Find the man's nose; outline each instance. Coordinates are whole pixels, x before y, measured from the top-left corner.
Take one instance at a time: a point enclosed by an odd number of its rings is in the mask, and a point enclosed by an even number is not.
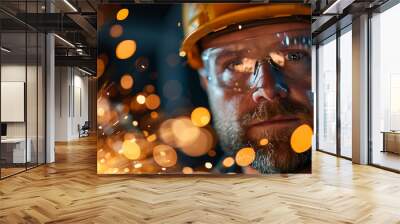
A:
[[[286,97],[288,93],[287,87],[283,80],[282,74],[280,70],[272,65],[270,62],[266,62],[259,66],[259,67],[254,75],[253,85],[252,85],[255,89],[252,94],[252,98],[255,103],[259,103],[263,100],[266,100],[272,102],[280,98]]]

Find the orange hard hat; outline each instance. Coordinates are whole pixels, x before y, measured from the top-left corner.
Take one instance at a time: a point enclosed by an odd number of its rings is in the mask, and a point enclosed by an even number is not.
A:
[[[231,25],[256,20],[293,16],[311,16],[311,8],[307,5],[299,3],[279,3],[259,4],[249,3],[245,4],[241,3],[186,3],[183,7],[183,26],[185,35],[181,47],[179,54],[181,56],[186,56],[189,64],[196,69],[203,67],[203,64],[200,55],[199,49],[197,45],[198,41],[207,35],[224,29]]]

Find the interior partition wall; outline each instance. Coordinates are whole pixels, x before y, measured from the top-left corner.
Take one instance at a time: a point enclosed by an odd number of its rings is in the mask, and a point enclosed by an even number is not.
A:
[[[1,49],[0,64],[0,88],[1,92],[0,105],[1,134],[0,155],[0,178],[2,179],[24,171],[42,164],[46,162],[45,143],[45,76],[46,42],[44,33],[37,30],[26,23],[25,12],[32,13],[38,13],[44,1],[14,1],[19,13],[15,14],[9,12],[3,8],[5,2],[0,3],[0,45]]]
[[[342,157],[350,160],[352,156],[352,49],[352,26],[348,25],[334,34],[318,43],[316,48],[317,74],[316,82],[317,88],[317,101],[316,105],[317,133],[316,142],[317,150]]]

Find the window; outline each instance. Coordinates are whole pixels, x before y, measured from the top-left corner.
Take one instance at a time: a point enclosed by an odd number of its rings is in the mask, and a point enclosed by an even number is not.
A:
[[[400,64],[398,58],[398,52],[400,52],[400,33],[393,27],[398,27],[398,21],[400,21],[400,5],[397,5],[379,14],[375,14],[371,19],[371,84],[370,82],[371,90],[370,106],[371,130],[372,151],[371,158],[373,164],[397,170],[400,170],[400,102],[399,98],[400,94]]]
[[[340,154],[345,157],[352,158],[352,35],[351,26],[350,26],[342,31],[340,38]]]
[[[1,133],[0,156],[0,178],[4,178],[37,166],[41,164],[45,163],[45,60],[46,56],[45,51],[45,34],[33,28],[29,28],[26,24],[0,11],[0,16],[3,20],[11,21],[8,23],[0,23],[0,91]],[[21,11],[20,17],[26,13],[36,13],[40,11],[44,1],[36,1],[32,2],[22,1],[10,1],[1,6],[18,6]]]
[[[319,45],[318,52],[318,119],[318,149],[324,151],[332,153],[336,153],[336,135],[337,131],[336,124],[336,78],[337,74],[336,69],[336,37],[334,36],[325,43]]]

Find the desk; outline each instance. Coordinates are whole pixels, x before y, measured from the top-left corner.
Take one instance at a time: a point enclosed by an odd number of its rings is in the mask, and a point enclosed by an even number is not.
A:
[[[383,133],[383,148],[382,152],[390,152],[400,154],[400,131],[385,131],[380,133]]]
[[[1,147],[2,152],[1,153],[2,159],[6,159],[6,163],[22,163],[31,162],[31,146],[32,142],[30,138],[27,138],[26,140],[28,143],[26,149],[26,153],[25,150],[25,138],[4,138],[6,139],[1,139]]]

